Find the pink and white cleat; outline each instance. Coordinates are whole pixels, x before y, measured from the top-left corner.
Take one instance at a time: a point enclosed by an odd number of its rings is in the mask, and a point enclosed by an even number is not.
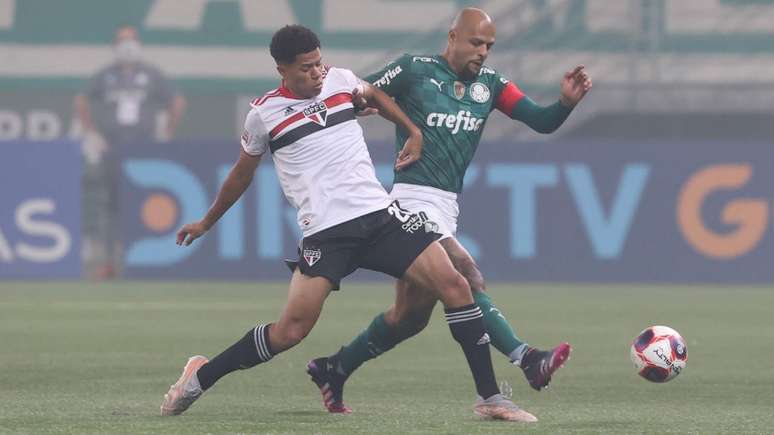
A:
[[[521,361],[521,367],[531,387],[538,391],[546,388],[551,380],[551,376],[560,368],[564,366],[564,364],[569,358],[572,348],[566,341],[550,351],[541,351],[535,348],[530,348]]]
[[[496,394],[485,400],[479,397],[474,408],[474,413],[483,418],[497,420],[532,423],[539,421],[536,417],[530,413],[520,408],[510,400],[505,397],[501,394]]]
[[[182,374],[176,383],[170,387],[169,391],[165,394],[163,402],[161,406],[161,415],[166,416],[179,415],[189,408],[193,402],[197,400],[203,393],[196,374],[199,368],[208,362],[208,358],[198,355],[189,358],[187,363],[184,368]]]

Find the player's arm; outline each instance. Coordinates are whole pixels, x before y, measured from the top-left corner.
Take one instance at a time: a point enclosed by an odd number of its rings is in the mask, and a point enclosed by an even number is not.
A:
[[[262,155],[250,155],[242,148],[239,158],[231,169],[223,183],[213,203],[205,215],[200,221],[184,225],[177,234],[176,244],[187,246],[207,232],[241,196],[250,184]]]
[[[363,97],[368,107],[376,108],[381,116],[397,125],[408,134],[408,138],[397,158],[395,166],[397,170],[400,170],[416,161],[420,158],[423,144],[423,136],[420,129],[415,125],[393,100],[390,96],[375,86],[362,82],[358,89]]]
[[[523,122],[538,133],[552,133],[562,125],[573,109],[591,88],[591,81],[582,65],[565,74],[561,83],[561,94],[559,100],[548,106],[541,106],[525,95],[516,85],[509,81],[501,91],[496,104],[496,108],[515,120]]]

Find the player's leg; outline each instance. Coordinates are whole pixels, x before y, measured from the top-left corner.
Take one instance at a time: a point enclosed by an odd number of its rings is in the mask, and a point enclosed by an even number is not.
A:
[[[378,356],[390,350],[399,343],[415,335],[425,328],[428,323],[438,298],[433,291],[413,287],[406,280],[397,280],[396,285],[396,296],[395,301],[389,309],[375,317],[369,326],[349,344],[343,347],[337,355],[337,359],[340,363],[342,371],[348,376],[365,362]]]
[[[268,361],[275,355],[292,347],[301,341],[311,330],[319,317],[325,300],[334,286],[327,278],[305,276],[297,268],[291,280],[286,307],[276,323],[261,324],[250,329],[242,338],[208,362],[205,357],[195,356],[190,359],[177,383],[171,386],[161,407],[161,415],[177,415],[184,411],[208,389],[224,376],[237,370],[247,369]]]
[[[489,344],[490,340],[484,325],[481,310],[474,302],[467,280],[455,270],[448,256],[442,246],[436,242],[429,246],[415,260],[406,272],[405,279],[421,288],[436,289],[439,298],[444,305],[445,316],[453,337],[461,346],[473,376],[479,398],[475,408],[477,414],[484,417],[514,421],[533,422],[538,421],[533,415],[519,408],[509,400],[501,395],[496,380],[492,364]]]
[[[343,404],[343,388],[348,378],[360,365],[390,350],[399,343],[419,333],[427,324],[438,299],[434,292],[411,287],[405,280],[397,280],[395,303],[386,311],[376,316],[367,327],[348,344],[344,346],[336,353],[330,356],[317,358],[308,363],[307,372],[322,391],[324,396],[324,405],[330,413],[348,413],[352,410]]]
[[[455,238],[446,238],[440,241],[455,267],[467,280],[473,292],[473,297],[483,313],[484,323],[493,345],[496,349],[508,357],[511,362],[521,367],[531,387],[539,391],[549,384],[552,374],[561,367],[569,357],[571,346],[567,343],[562,343],[550,351],[542,351],[529,345],[518,338],[504,315],[493,303],[490,298],[485,292],[485,284],[484,279],[475,261],[463,246]]]

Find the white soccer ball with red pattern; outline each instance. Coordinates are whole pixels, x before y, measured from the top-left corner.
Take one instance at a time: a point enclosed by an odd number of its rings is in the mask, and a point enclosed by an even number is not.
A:
[[[630,355],[638,374],[649,381],[659,383],[667,382],[681,373],[686,368],[687,354],[686,343],[679,333],[670,327],[662,326],[651,326],[643,331],[636,337],[631,346]]]

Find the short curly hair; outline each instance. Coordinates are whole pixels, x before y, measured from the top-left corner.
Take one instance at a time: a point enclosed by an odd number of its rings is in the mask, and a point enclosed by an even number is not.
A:
[[[271,55],[277,63],[283,63],[288,64],[294,62],[297,55],[310,52],[320,47],[320,42],[317,36],[312,30],[300,25],[286,25],[275,33],[272,38],[270,48]]]

